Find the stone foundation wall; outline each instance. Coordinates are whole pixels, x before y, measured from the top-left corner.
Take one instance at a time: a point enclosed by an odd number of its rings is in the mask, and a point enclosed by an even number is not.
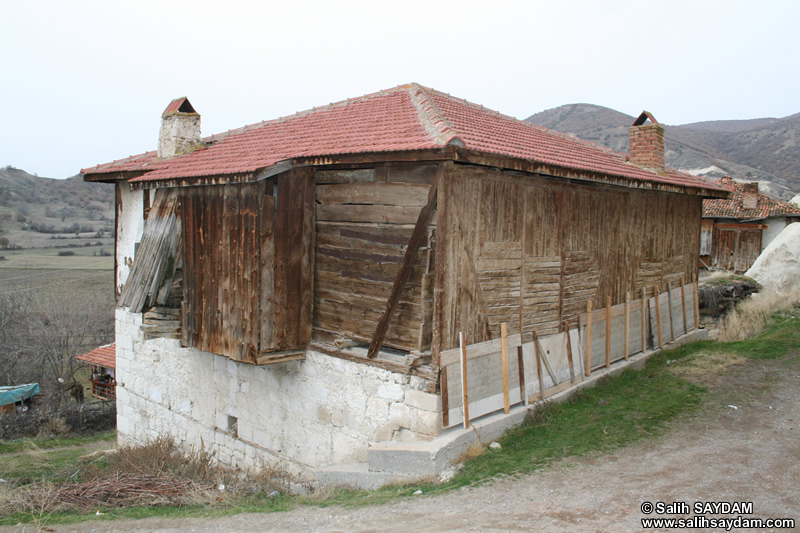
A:
[[[426,380],[308,351],[306,359],[273,365],[257,366],[236,362],[228,358],[181,346],[177,339],[144,340],[140,331],[141,315],[118,309],[116,313],[118,429],[120,444],[142,444],[160,435],[171,435],[186,450],[203,448],[213,453],[222,464],[243,468],[260,467],[263,461],[279,464],[293,474],[309,479],[313,470],[326,465],[366,461],[370,443],[401,438],[427,439],[441,433],[441,403],[438,395],[423,392]]]

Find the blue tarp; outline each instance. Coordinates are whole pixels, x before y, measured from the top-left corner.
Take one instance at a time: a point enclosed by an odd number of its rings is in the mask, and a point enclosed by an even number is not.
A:
[[[39,394],[40,390],[38,383],[27,384],[14,386],[4,386],[0,387],[0,406],[11,404],[30,398],[35,395]]]

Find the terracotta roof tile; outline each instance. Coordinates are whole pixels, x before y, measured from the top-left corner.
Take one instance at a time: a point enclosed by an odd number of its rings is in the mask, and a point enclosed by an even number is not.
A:
[[[744,220],[758,220],[773,216],[800,216],[800,209],[788,203],[777,200],[758,192],[757,208],[745,209],[743,199],[744,188],[742,183],[737,182],[726,176],[720,179],[717,183],[733,193],[729,199],[707,199],[703,201],[703,217],[710,218],[732,218]]]
[[[626,154],[616,152],[533,125],[417,84],[409,84],[372,94],[316,108],[287,117],[255,124],[206,138],[207,146],[185,155],[165,160],[158,159],[154,151],[82,170],[84,174],[136,171],[147,171],[131,182],[250,173],[271,166],[281,161],[299,157],[431,149],[453,144],[475,151],[509,156],[546,164],[638,180],[707,189],[719,189],[716,185],[691,175],[669,170],[663,176],[628,163]]]
[[[76,359],[108,368],[116,368],[116,347],[115,342],[114,343],[96,348],[88,353],[76,356]]]

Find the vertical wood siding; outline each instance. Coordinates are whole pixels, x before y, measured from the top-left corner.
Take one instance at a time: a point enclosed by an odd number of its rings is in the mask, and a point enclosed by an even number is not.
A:
[[[564,320],[574,325],[589,300],[603,306],[608,295],[614,304],[624,302],[625,292],[657,285],[663,290],[668,282],[695,278],[700,234],[701,199],[684,195],[573,184],[456,164],[442,181],[439,200],[439,226],[436,277],[437,284],[436,329],[434,352],[456,347],[458,331],[466,331],[468,345],[499,337],[500,322],[508,322],[509,334],[535,331],[541,336],[559,331]]]
[[[310,340],[313,281],[313,170],[300,169],[285,173],[278,178],[276,203],[273,182],[182,188],[185,257],[182,344],[250,363],[256,363],[259,353],[304,347]]]

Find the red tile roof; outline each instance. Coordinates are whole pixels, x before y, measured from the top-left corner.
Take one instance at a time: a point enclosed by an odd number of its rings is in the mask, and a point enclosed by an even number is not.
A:
[[[111,344],[99,347],[85,354],[76,356],[76,359],[108,368],[116,368],[116,349],[115,342]]]
[[[717,183],[734,193],[729,199],[707,199],[703,201],[703,217],[710,218],[732,218],[744,220],[758,220],[773,216],[793,216],[800,217],[800,209],[788,203],[777,200],[759,192],[757,206],[756,208],[746,209],[743,202],[743,184],[735,181],[727,176],[720,179]]]
[[[499,113],[417,84],[409,84],[357,98],[316,108],[287,117],[255,124],[206,138],[207,147],[170,159],[158,159],[155,151],[81,170],[85,175],[131,171],[147,171],[131,182],[241,174],[253,172],[292,158],[313,156],[434,149],[453,144],[474,151],[508,156],[545,164],[643,181],[706,189],[719,189],[714,185],[700,178],[671,170],[662,175],[638,167],[627,161],[627,156]]]

